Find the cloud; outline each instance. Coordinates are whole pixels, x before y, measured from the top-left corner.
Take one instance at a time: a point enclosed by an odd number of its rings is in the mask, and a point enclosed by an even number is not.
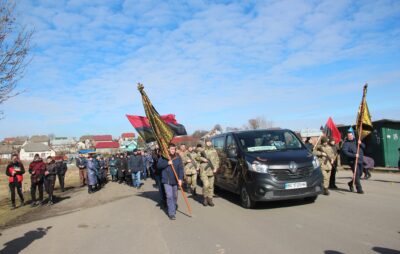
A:
[[[198,1],[184,3],[173,1],[62,1],[35,4],[26,0],[19,7],[22,20],[36,26],[34,58],[20,87],[29,91],[3,106],[8,118],[2,122],[1,132],[10,135],[44,131],[77,136],[83,133],[111,131],[114,135],[132,128],[124,117],[125,113],[144,115],[139,94],[136,89],[137,81],[143,82],[150,97],[160,113],[175,113],[179,121],[185,124],[189,132],[199,128],[210,128],[217,123],[232,126],[240,126],[250,118],[262,115],[278,124],[297,129],[312,125],[319,127],[329,116],[344,117],[356,112],[363,83],[368,80],[371,84],[370,101],[378,102],[399,92],[399,87],[395,85],[399,75],[400,4],[396,1],[365,1],[356,3],[349,1],[318,1],[266,1],[217,3]],[[393,112],[400,106],[396,99],[370,105],[371,113],[384,111]],[[30,117],[26,127],[17,129],[9,128],[16,119],[35,114],[39,111],[37,119]],[[41,120],[46,122],[46,128],[40,125]],[[383,90],[391,91],[389,95],[384,95]]]

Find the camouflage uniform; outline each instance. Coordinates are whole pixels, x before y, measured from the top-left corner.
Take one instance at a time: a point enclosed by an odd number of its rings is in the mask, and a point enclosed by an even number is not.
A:
[[[209,164],[198,159],[198,161],[200,161],[200,177],[203,183],[203,195],[205,200],[210,204],[212,204],[212,200],[214,193],[214,173],[212,168]],[[198,155],[199,157],[203,157],[204,158],[209,159],[215,170],[219,168],[220,162],[220,160],[217,151],[212,147],[207,147],[203,150],[199,150]]]
[[[190,186],[190,189],[193,194],[195,194],[196,188],[197,174],[197,170],[196,166],[198,166],[198,163],[193,163],[193,160],[196,160],[197,156],[198,156],[197,153],[193,152],[186,151],[181,154],[181,155],[184,166],[185,179],[188,186]],[[192,162],[187,162],[188,160],[192,160]]]
[[[321,165],[321,170],[323,175],[324,181],[323,186],[324,184],[324,189],[327,189],[329,186],[330,176],[332,168],[331,159],[335,159],[336,152],[335,154],[335,152],[330,145],[326,144],[327,145],[319,145],[315,151],[314,152],[314,153],[318,158]]]

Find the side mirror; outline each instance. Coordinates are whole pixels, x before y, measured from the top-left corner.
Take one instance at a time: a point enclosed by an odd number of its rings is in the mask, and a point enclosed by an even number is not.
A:
[[[236,148],[232,148],[228,150],[228,156],[229,158],[233,158],[237,157],[237,149]]]

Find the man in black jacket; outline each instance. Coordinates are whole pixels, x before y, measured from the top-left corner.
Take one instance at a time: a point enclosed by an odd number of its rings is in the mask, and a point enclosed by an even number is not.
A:
[[[144,168],[142,155],[141,155],[137,149],[136,148],[133,152],[133,155],[130,156],[128,164],[128,167],[131,173],[132,178],[132,182],[133,182],[132,186],[137,188],[139,189],[141,185],[140,176],[140,175]]]
[[[54,159],[50,156],[47,157],[47,162],[45,174],[45,184],[46,190],[49,196],[48,205],[53,205],[54,201],[54,197],[53,195],[55,182],[56,178],[57,170],[57,166]]]
[[[56,171],[58,178],[61,190],[63,193],[65,190],[65,176],[67,169],[67,165],[63,158],[57,160],[56,165]]]
[[[360,145],[359,154],[357,154],[357,142],[352,131],[347,132],[347,138],[344,142],[342,149],[342,153],[348,158],[349,162],[349,163],[354,175],[354,171],[356,170],[355,177],[355,184],[357,191],[357,193],[362,194],[365,192],[362,189],[361,183],[360,179],[363,171],[363,158],[365,146],[360,140],[359,143]],[[351,192],[353,192],[354,191],[353,186],[353,178],[352,181],[348,182],[348,185]],[[357,156],[358,158],[357,165],[355,161],[356,161]]]

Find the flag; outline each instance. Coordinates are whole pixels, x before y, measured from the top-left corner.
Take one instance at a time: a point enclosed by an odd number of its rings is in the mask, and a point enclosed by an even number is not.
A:
[[[160,148],[161,153],[164,158],[170,158],[168,151],[168,146],[174,136],[174,132],[166,122],[161,118],[159,114],[151,103],[147,95],[144,90],[144,86],[139,83],[138,85],[138,89],[142,96],[142,100],[146,115],[150,126],[153,132],[154,137],[158,144]],[[168,119],[171,120],[173,119]],[[175,122],[176,124],[176,119]]]
[[[337,144],[340,142],[341,138],[341,134],[339,130],[338,130],[331,117],[330,116],[326,124],[325,125],[323,132],[325,133],[326,137],[331,138],[329,139],[333,138]]]
[[[360,127],[362,130],[360,139],[361,138],[362,139],[369,135],[372,132],[373,128],[371,118],[366,100],[367,87],[367,83],[364,87],[363,95],[361,104],[360,104],[357,117],[356,126],[357,133],[361,132],[360,131]]]
[[[142,116],[130,115],[126,115],[126,116],[130,122],[139,134],[144,140],[147,143],[151,142],[156,141],[156,139],[153,133],[151,126],[147,117]],[[175,115],[171,114],[167,114],[169,115],[163,115],[159,117],[170,127],[173,132],[175,137],[176,136],[187,135],[185,127],[181,124],[178,123],[175,118]]]

